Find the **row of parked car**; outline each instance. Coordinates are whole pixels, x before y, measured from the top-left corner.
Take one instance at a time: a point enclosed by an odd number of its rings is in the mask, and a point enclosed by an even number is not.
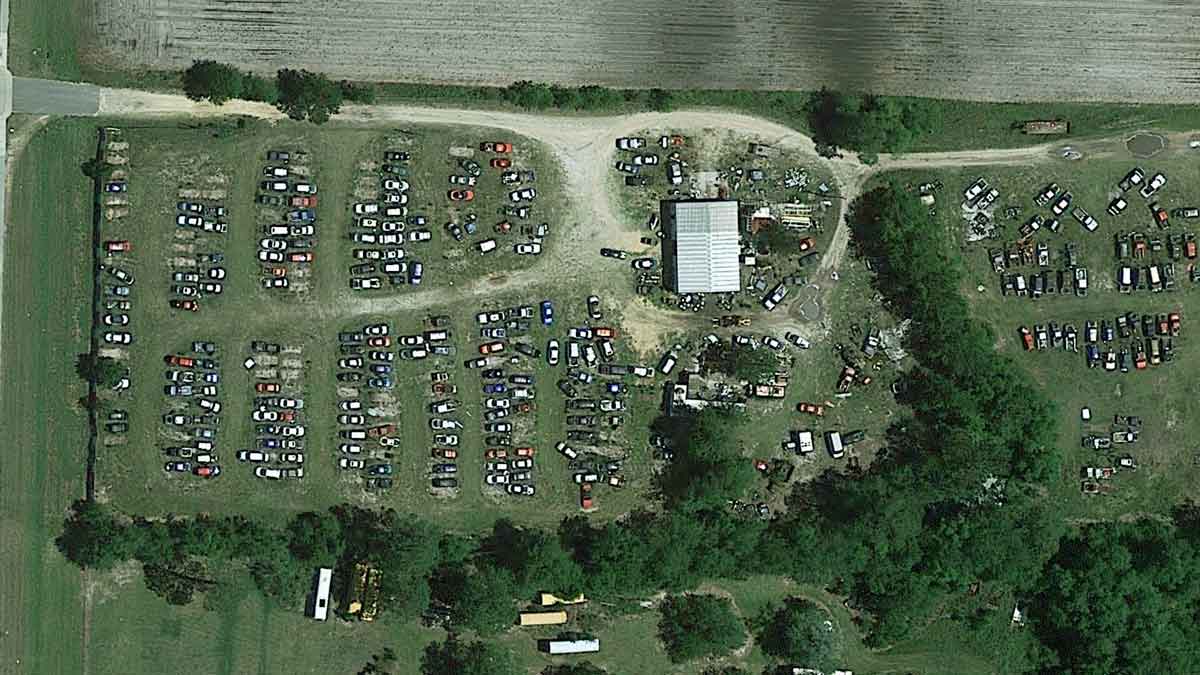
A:
[[[174,310],[198,312],[203,299],[219,297],[223,292],[227,271],[224,265],[224,253],[219,248],[190,257],[176,256],[169,259],[170,275],[169,279],[171,295],[169,304]],[[207,203],[199,201],[179,201],[176,205],[176,226],[194,230],[196,236],[219,235],[227,233],[226,208],[218,203]]]
[[[1173,339],[1181,334],[1182,317],[1178,312],[1139,315],[1129,312],[1118,316],[1113,320],[1086,320],[1081,336],[1073,324],[1060,325],[1054,322],[1035,325],[1032,330],[1026,326],[1019,326],[1018,334],[1026,351],[1045,351],[1061,347],[1065,351],[1079,352],[1078,344],[1083,341],[1086,361],[1090,368],[1102,367],[1107,371],[1145,370],[1149,367],[1174,361]],[[1117,345],[1118,340],[1127,342]]]
[[[250,345],[250,356],[242,363],[255,374],[253,406],[250,415],[255,434],[254,446],[237,452],[237,460],[253,465],[253,472],[256,477],[269,480],[301,479],[304,475],[305,447],[307,429],[305,425],[305,399],[298,394],[297,378],[282,376],[284,372],[293,372],[302,366],[301,349],[261,340],[253,340]]]
[[[261,229],[257,257],[261,265],[260,283],[267,290],[300,290],[302,286],[296,283],[308,273],[306,266],[315,260],[318,194],[317,184],[308,177],[307,153],[271,149],[266,156],[267,163],[263,168],[256,201],[260,208]]]
[[[350,274],[350,289],[357,291],[381,289],[385,283],[393,287],[419,285],[423,280],[424,265],[419,261],[411,259],[406,251],[405,246],[416,246],[432,240],[432,232],[428,229],[426,216],[409,212],[409,204],[412,196],[409,183],[411,152],[386,149],[378,176],[379,186],[375,200],[354,203],[351,208],[353,216],[349,236],[354,245]]]
[[[192,343],[190,350],[184,353],[169,354],[164,357],[166,382],[163,388],[166,409],[162,418],[163,434],[168,443],[162,450],[168,458],[163,469],[169,474],[177,473],[190,474],[204,478],[214,478],[222,474],[217,451],[217,440],[222,410],[220,395],[221,377],[220,364],[216,359],[217,345],[211,341],[197,340]]]
[[[361,472],[368,488],[382,490],[392,488],[393,466],[391,462],[394,450],[401,445],[394,419],[398,413],[398,402],[392,398],[389,390],[394,388],[396,345],[410,345],[405,349],[415,349],[415,342],[409,335],[393,339],[388,323],[367,324],[357,331],[343,331],[338,335],[339,355],[337,381],[338,465],[341,470]]]
[[[103,279],[96,280],[103,290],[104,314],[99,318],[103,327],[100,337],[105,348],[129,346],[134,342],[134,336],[130,326],[130,311],[132,307],[132,295],[134,276],[129,270],[132,256],[125,255],[133,252],[132,243],[126,240],[108,240],[102,243],[106,261],[98,266]],[[107,182],[104,188],[106,192],[119,193],[127,193],[130,185],[124,180]],[[113,420],[123,422],[127,420]]]

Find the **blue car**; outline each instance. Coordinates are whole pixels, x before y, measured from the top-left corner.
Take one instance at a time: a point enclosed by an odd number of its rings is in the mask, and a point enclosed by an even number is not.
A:
[[[290,220],[302,222],[313,222],[316,218],[316,214],[314,210],[310,209],[301,209],[293,211],[288,214]]]
[[[486,394],[498,394],[505,393],[507,390],[505,383],[490,383],[483,386],[483,392]]]
[[[376,378],[372,378],[368,380],[368,386],[374,388],[390,389],[393,385],[392,381],[390,377],[378,377]]]
[[[554,320],[553,313],[553,306],[550,300],[545,300],[541,302],[540,309],[542,323],[547,326],[552,325]]]
[[[418,261],[413,261],[409,267],[409,283],[412,285],[418,285],[421,283],[423,276],[423,264]]]

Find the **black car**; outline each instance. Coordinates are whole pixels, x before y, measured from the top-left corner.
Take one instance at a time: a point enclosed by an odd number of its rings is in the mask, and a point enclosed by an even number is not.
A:
[[[531,358],[540,358],[542,352],[537,348],[530,344],[522,342],[514,342],[514,348],[519,352]]]
[[[350,371],[338,373],[336,377],[339,382],[358,382],[362,380],[363,376],[362,372]]]
[[[281,345],[274,343],[270,343],[263,341],[256,340],[251,342],[251,349],[256,352],[273,354],[281,352]]]
[[[594,431],[580,430],[569,430],[567,433],[568,440],[581,442],[594,443],[598,440],[598,436]]]
[[[649,180],[646,176],[638,175],[627,175],[624,179],[624,185],[631,187],[643,187],[649,184]]]
[[[567,425],[593,427],[596,423],[596,418],[593,416],[585,415],[573,416],[567,416]]]
[[[411,159],[411,153],[399,151],[386,151],[384,154],[385,161],[392,162],[405,162]]]
[[[482,371],[481,376],[486,379],[503,379],[505,376],[503,369],[497,368],[493,368],[491,369],[486,369]]]
[[[511,446],[511,437],[506,435],[490,435],[485,438],[485,444],[489,446],[499,446],[506,447]]]
[[[446,225],[447,230],[448,230],[453,238],[457,241],[463,241],[465,237],[463,230],[458,224],[451,222]]]
[[[435,488],[455,488],[459,485],[457,479],[448,477],[436,477],[431,480],[431,486]]]
[[[563,379],[558,381],[557,385],[560,391],[566,396],[573,399],[577,396],[577,391],[571,382],[565,379]]]
[[[622,260],[626,259],[628,255],[627,252],[620,250],[608,248],[601,248],[600,251],[601,256]]]
[[[364,340],[362,333],[354,332],[340,332],[338,335],[338,341],[343,344],[354,343],[360,343]]]

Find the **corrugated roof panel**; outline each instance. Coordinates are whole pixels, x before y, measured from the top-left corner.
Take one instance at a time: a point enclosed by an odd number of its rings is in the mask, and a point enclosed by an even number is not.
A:
[[[740,290],[739,239],[738,230],[738,202],[734,201],[673,202],[675,226],[675,268],[676,291],[680,293],[707,292],[732,292]]]

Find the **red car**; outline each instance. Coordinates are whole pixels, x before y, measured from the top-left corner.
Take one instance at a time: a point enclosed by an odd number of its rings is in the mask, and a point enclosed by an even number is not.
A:
[[[459,189],[458,189],[448,191],[448,196],[451,201],[458,201],[467,202],[473,200],[475,196],[473,190]]]
[[[480,354],[485,356],[493,354],[497,354],[503,352],[504,348],[504,343],[500,341],[493,341],[495,342],[485,343],[479,346],[479,350]]]
[[[170,307],[177,309],[195,312],[200,308],[197,302],[193,300],[172,299],[170,302]]]
[[[457,458],[457,450],[450,448],[436,448],[431,451],[432,457],[437,458],[452,460]]]
[[[534,448],[530,447],[520,447],[515,449],[515,455],[518,457],[528,457],[530,458],[534,456],[535,452]]]
[[[193,473],[198,476],[205,478],[213,478],[220,475],[220,467],[216,465],[201,465],[193,468]]]
[[[505,449],[494,448],[486,451],[485,456],[486,459],[503,459],[507,458],[508,454]]]
[[[797,412],[820,416],[824,416],[824,406],[807,402],[801,402],[797,404]]]
[[[295,263],[312,263],[315,259],[315,255],[311,252],[293,252],[288,255],[288,261]]]
[[[106,252],[110,253],[127,252],[132,251],[132,244],[128,241],[108,241],[104,244]]]
[[[1178,312],[1173,312],[1169,314],[1168,321],[1169,321],[1170,335],[1175,336],[1179,336],[1181,329],[1181,314]]]
[[[1025,351],[1033,351],[1034,347],[1034,342],[1033,337],[1029,329],[1022,325],[1018,330],[1022,340]]]
[[[512,152],[512,144],[505,142],[484,142],[480,144],[480,150],[486,152],[493,152],[499,154],[506,154]]]
[[[510,159],[502,157],[498,157],[490,160],[490,166],[494,168],[503,169],[511,167],[512,163]]]
[[[165,363],[169,365],[187,368],[192,368],[196,365],[194,359],[185,356],[173,355],[167,355],[164,359]]]
[[[394,433],[396,428],[394,424],[385,424],[370,428],[367,432],[368,436],[376,438]]]
[[[295,196],[291,198],[291,206],[296,207],[305,207],[307,208],[316,207],[318,202],[317,197],[303,196]]]
[[[592,483],[584,483],[580,485],[580,507],[585,510],[592,509],[594,505],[591,492],[592,488]]]
[[[256,393],[278,393],[281,389],[279,383],[273,382],[260,382],[255,385]]]
[[[615,339],[619,335],[616,329],[609,327],[596,327],[592,329],[595,336],[601,338]]]

